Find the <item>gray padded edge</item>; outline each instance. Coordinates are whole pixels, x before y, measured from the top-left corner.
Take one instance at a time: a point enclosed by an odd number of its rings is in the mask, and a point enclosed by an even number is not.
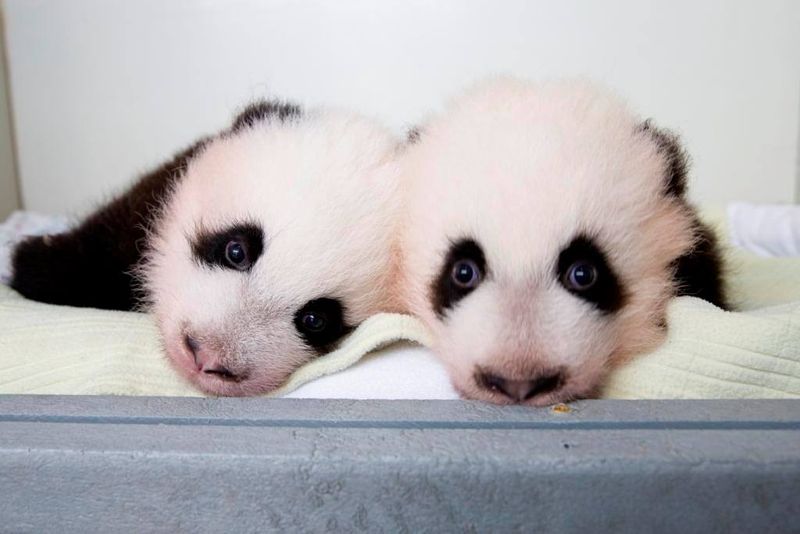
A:
[[[592,401],[573,404],[570,411],[495,406],[459,401],[323,401],[303,400],[0,396],[0,532],[253,532],[257,531],[478,532],[800,532],[800,401]]]

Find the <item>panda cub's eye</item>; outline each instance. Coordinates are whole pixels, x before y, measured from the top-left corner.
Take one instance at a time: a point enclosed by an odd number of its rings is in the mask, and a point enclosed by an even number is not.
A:
[[[320,353],[331,351],[332,345],[352,329],[344,323],[344,308],[339,300],[331,298],[318,298],[305,303],[295,314],[294,321],[295,328],[306,343]]]
[[[452,244],[442,264],[439,274],[432,284],[431,291],[431,296],[433,308],[439,316],[444,316],[447,310],[452,308],[462,299],[472,292],[482,283],[486,276],[486,261],[482,249],[478,243],[470,239],[462,239]]]
[[[246,244],[237,239],[228,242],[225,251],[225,259],[230,267],[241,270],[247,268],[249,264]]]
[[[480,268],[474,260],[468,259],[464,259],[454,262],[451,275],[452,282],[457,286],[464,289],[474,289],[480,283],[481,277]]]
[[[327,316],[324,312],[306,311],[301,318],[301,327],[305,332],[314,333],[322,332],[327,326]]]
[[[592,287],[596,282],[598,274],[597,269],[594,265],[587,261],[577,261],[568,268],[565,277],[565,284],[572,289],[579,291],[583,291]]]
[[[264,250],[264,237],[262,229],[254,224],[237,224],[226,229],[211,233],[202,233],[194,241],[192,248],[195,259],[212,267],[223,267],[240,271],[248,271],[256,262]]]
[[[587,236],[580,235],[575,237],[560,251],[556,266],[556,276],[563,288],[577,298],[593,306],[602,313],[609,313],[619,310],[625,303],[625,290],[618,276],[615,272],[603,251],[595,240]]]

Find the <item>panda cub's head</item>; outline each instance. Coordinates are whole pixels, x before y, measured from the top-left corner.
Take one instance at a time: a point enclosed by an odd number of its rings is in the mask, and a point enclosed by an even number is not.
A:
[[[484,83],[452,102],[445,112],[424,125],[418,139],[410,143],[402,159],[403,177],[407,182],[406,213],[401,240],[405,277],[400,286],[409,310],[420,316],[434,333],[434,349],[449,369],[454,385],[464,396],[496,402],[543,405],[595,394],[610,367],[628,356],[646,351],[664,338],[666,301],[673,293],[674,262],[693,247],[693,213],[682,198],[683,176],[674,175],[678,154],[665,148],[665,137],[630,113],[617,97],[584,82],[564,82],[538,85],[510,78]]]
[[[266,392],[281,385],[296,368],[332,348],[361,321],[386,307],[386,290],[397,179],[395,139],[381,127],[362,117],[335,111],[300,112],[296,107],[260,104],[245,111],[230,130],[207,142],[189,161],[157,217],[148,242],[149,251],[140,272],[149,306],[157,318],[169,358],[174,366],[202,390],[216,395],[250,395]]]

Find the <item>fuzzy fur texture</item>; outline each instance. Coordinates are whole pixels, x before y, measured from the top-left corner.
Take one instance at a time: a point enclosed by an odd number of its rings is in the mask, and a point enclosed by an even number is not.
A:
[[[400,164],[406,188],[404,224],[400,242],[403,268],[397,296],[407,309],[422,319],[433,333],[434,350],[449,370],[453,383],[463,396],[500,403],[522,402],[540,405],[594,395],[610,368],[627,358],[652,349],[665,338],[665,303],[677,290],[675,271],[680,258],[690,257],[703,229],[683,195],[684,161],[661,132],[658,137],[613,94],[585,82],[563,82],[537,85],[512,78],[484,82],[450,103],[444,113],[424,124],[418,139],[408,145]],[[621,306],[608,312],[566,290],[557,273],[560,253],[577,238],[594,242],[616,278]],[[436,312],[436,281],[447,272],[446,258],[454,242],[473,240],[482,250],[487,269],[482,283],[441,315]],[[713,242],[708,250],[711,270],[719,274],[719,260]]]
[[[391,236],[396,220],[397,169],[395,159],[397,142],[385,129],[360,116],[334,111],[319,111],[301,114],[293,111],[282,116],[250,114],[234,130],[211,141],[189,161],[185,173],[165,201],[149,241],[148,254],[140,270],[149,305],[157,319],[169,357],[177,369],[206,392],[222,395],[253,395],[279,387],[295,369],[319,354],[302,337],[295,324],[297,311],[314,299],[334,299],[342,305],[345,323],[349,328],[380,311],[387,311],[388,277],[392,260]],[[202,262],[192,250],[199,238],[237,226],[263,231],[263,252],[246,272]],[[206,373],[197,362],[199,353],[226,373]]]

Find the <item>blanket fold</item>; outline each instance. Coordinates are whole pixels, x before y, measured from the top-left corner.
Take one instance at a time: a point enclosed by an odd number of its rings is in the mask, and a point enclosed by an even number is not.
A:
[[[674,299],[669,310],[669,333],[667,342],[654,352],[637,358],[611,375],[603,396],[607,398],[800,398],[800,297],[786,287],[770,294],[795,300],[777,305],[764,295],[762,287],[777,280],[751,265],[743,267],[752,285],[760,289],[756,299],[741,287],[735,292],[747,311],[725,312],[699,299],[684,297]],[[197,396],[202,395],[170,368],[159,342],[157,329],[149,315],[47,305],[25,300],[10,289],[0,285],[0,394],[87,394]],[[370,398],[359,391],[358,368],[363,355],[402,339],[424,345],[430,340],[422,325],[412,317],[394,314],[379,314],[366,321],[347,338],[338,350],[315,360],[295,372],[286,384],[272,395],[287,395],[307,383],[306,389],[336,373],[341,397]],[[427,381],[425,388],[415,390],[412,398],[455,398],[455,394],[442,371]],[[800,273],[797,264],[776,266],[779,273]],[[379,378],[389,383],[396,377],[387,375]]]

